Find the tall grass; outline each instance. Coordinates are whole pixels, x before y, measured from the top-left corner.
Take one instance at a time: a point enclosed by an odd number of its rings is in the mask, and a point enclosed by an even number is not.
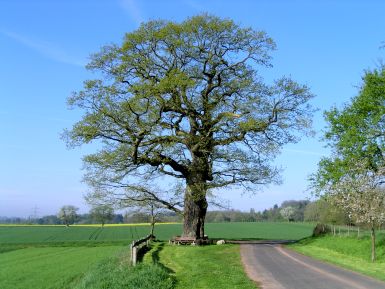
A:
[[[131,266],[120,258],[110,258],[100,263],[87,273],[73,289],[120,289],[124,288],[131,289],[170,289],[174,288],[174,280],[171,278],[166,270],[160,266],[155,264],[140,264],[134,267]],[[128,260],[128,256],[124,259]]]

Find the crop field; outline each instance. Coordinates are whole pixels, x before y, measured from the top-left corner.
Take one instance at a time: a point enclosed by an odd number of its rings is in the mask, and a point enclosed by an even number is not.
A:
[[[121,246],[105,246],[101,247],[59,247],[27,248],[8,252],[0,254],[0,288],[5,289],[14,289],[37,288],[41,289],[56,288],[64,289],[69,288],[73,288],[72,284],[82,277],[87,270],[92,267],[95,263],[113,255],[123,249]]]
[[[312,233],[314,226],[313,224],[305,223],[294,223],[262,222],[246,222],[244,223],[212,223],[206,225],[208,235],[213,238],[234,239],[274,239],[297,240],[310,236]]]
[[[148,235],[150,229],[149,225],[130,226],[122,225],[120,226],[107,226],[103,228],[95,226],[72,226],[68,227],[62,226],[0,226],[0,243],[25,244],[44,243],[83,242],[92,243],[115,242],[128,244],[133,240]],[[259,223],[251,222],[249,223],[212,223],[206,224],[206,233],[212,238],[235,239],[282,239],[297,240],[311,235],[313,226],[312,224],[300,223],[277,223],[261,222]],[[167,240],[176,235],[180,234],[182,230],[181,224],[158,224],[155,229],[155,235],[160,240]]]

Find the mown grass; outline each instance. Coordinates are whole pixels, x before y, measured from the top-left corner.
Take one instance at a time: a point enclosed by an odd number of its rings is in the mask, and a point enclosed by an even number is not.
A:
[[[57,247],[35,248],[25,248],[12,251],[4,252],[0,254],[0,288],[5,289],[14,289],[37,288],[42,289],[61,288],[59,289],[73,288],[73,284],[80,280],[85,272],[91,268],[93,264],[113,255],[122,250],[122,246],[107,246],[105,247]]]
[[[288,247],[306,255],[344,267],[376,278],[385,281],[385,239],[383,234],[377,236],[378,240],[376,247],[377,255],[377,259],[373,264],[371,261],[371,241],[369,236],[364,236],[360,238],[344,236],[333,236],[329,235],[316,238],[310,238],[301,241]]]
[[[175,289],[257,289],[256,285],[246,276],[241,263],[238,245],[223,245],[219,246],[213,245],[199,247],[197,246],[174,246],[162,243],[158,243],[157,247],[148,253],[145,258],[144,263],[147,264],[153,262],[163,265],[176,280]]]

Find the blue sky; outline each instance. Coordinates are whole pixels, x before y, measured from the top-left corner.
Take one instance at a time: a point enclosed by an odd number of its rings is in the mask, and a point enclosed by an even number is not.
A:
[[[245,210],[252,208],[260,210],[288,199],[303,199],[308,197],[306,177],[314,171],[321,156],[328,153],[319,140],[324,123],[321,112],[333,105],[340,106],[356,94],[364,69],[375,67],[385,52],[380,47],[385,39],[384,1],[364,0],[316,1],[262,0],[212,1],[184,0],[147,1],[141,0],[0,0],[0,216],[29,216],[37,206],[39,215],[55,214],[62,205],[71,204],[78,206],[82,212],[89,210],[82,197],[88,189],[82,182],[81,157],[85,154],[97,149],[93,145],[69,151],[60,137],[61,132],[80,118],[82,112],[67,110],[66,99],[72,91],[81,89],[83,80],[93,77],[84,67],[91,52],[97,52],[103,44],[120,43],[125,33],[134,30],[143,21],[159,18],[180,21],[190,16],[205,12],[219,16],[231,18],[241,25],[265,31],[276,41],[278,48],[273,54],[273,68],[263,74],[267,82],[284,75],[290,75],[299,82],[309,85],[316,96],[312,103],[321,110],[314,117],[314,128],[318,133],[314,139],[304,139],[298,144],[286,146],[275,163],[284,168],[283,185],[269,187],[253,196],[246,194],[241,197],[239,192],[224,192],[222,197],[229,199],[234,208]]]

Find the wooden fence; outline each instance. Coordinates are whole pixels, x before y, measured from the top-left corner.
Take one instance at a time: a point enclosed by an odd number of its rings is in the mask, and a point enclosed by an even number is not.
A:
[[[134,267],[137,264],[138,260],[138,255],[141,249],[148,246],[150,241],[154,239],[155,238],[153,235],[149,235],[139,240],[134,240],[130,246],[131,252],[131,263]]]

